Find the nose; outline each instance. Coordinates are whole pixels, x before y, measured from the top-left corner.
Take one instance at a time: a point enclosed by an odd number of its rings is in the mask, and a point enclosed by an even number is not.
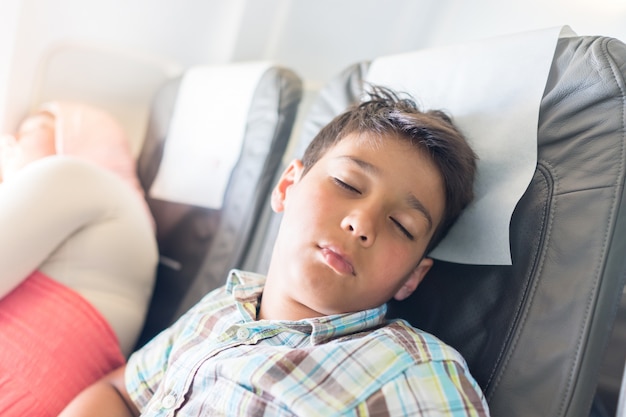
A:
[[[367,247],[372,245],[374,243],[376,236],[376,230],[374,218],[371,214],[363,210],[358,210],[350,213],[350,214],[343,218],[341,225],[342,229],[350,234],[355,238],[357,238],[362,245]]]

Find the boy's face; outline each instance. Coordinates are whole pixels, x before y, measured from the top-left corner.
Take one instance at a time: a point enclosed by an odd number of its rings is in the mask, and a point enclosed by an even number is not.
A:
[[[285,320],[358,311],[379,306],[392,298],[404,299],[412,293],[432,264],[432,260],[421,257],[443,215],[445,199],[442,179],[437,168],[426,156],[406,142],[396,138],[375,139],[354,134],[346,137],[333,147],[303,176],[301,161],[295,161],[285,170],[272,195],[272,208],[284,214],[271,263],[266,292],[279,295],[281,302],[295,313]]]

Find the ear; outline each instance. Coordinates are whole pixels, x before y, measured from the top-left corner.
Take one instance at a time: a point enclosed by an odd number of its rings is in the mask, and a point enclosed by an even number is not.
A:
[[[402,286],[393,297],[399,301],[403,300],[409,297],[415,290],[421,282],[426,274],[430,269],[434,263],[432,259],[424,257],[411,273],[409,277]]]
[[[271,207],[276,212],[282,212],[284,209],[288,191],[291,186],[300,180],[303,170],[303,163],[297,159],[292,161],[284,171],[272,192],[271,199]]]

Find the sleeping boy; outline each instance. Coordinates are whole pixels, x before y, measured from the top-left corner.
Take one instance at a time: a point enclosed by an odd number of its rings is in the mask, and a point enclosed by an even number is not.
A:
[[[224,286],[211,292],[169,328],[131,356],[128,363],[81,393],[61,415],[238,416],[487,416],[489,412],[484,396],[460,354],[433,336],[411,326],[406,321],[385,319],[387,300],[406,298],[414,291],[434,262],[425,255],[439,242],[472,198],[477,157],[448,116],[439,111],[421,112],[412,100],[383,87],[373,87],[367,100],[353,106],[323,128],[308,147],[302,159],[289,163],[270,196],[273,210],[284,213],[266,276],[233,269]]]

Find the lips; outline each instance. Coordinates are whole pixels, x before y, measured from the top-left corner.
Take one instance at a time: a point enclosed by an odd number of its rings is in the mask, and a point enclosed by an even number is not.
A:
[[[342,275],[355,275],[354,268],[352,264],[346,256],[341,254],[339,251],[329,247],[321,247],[321,253],[327,265],[338,273]]]

